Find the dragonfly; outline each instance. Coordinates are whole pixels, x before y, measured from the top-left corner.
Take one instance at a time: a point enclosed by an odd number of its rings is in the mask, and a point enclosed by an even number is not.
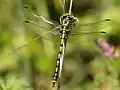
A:
[[[104,31],[92,32],[80,32],[72,33],[74,26],[75,28],[77,24],[79,26],[77,27],[88,26],[103,22],[104,21],[111,21],[110,19],[106,19],[95,22],[85,24],[81,24],[79,23],[79,19],[72,14],[72,12],[73,0],[70,0],[69,7],[69,12],[66,13],[65,10],[65,0],[59,0],[61,6],[63,11],[63,14],[60,18],[60,23],[56,22],[57,21],[50,20],[42,16],[38,15],[38,14],[33,12],[29,7],[25,6],[24,7],[31,12],[32,15],[37,18],[44,21],[44,22],[53,26],[49,32],[48,29],[46,29],[42,27],[38,24],[35,22],[31,20],[25,20],[26,23],[30,23],[38,26],[38,27],[47,31],[47,33],[45,33],[42,37],[46,36],[47,34],[51,33],[55,35],[59,36],[60,40],[60,44],[58,54],[57,53],[56,66],[55,70],[52,80],[52,87],[54,88],[58,82],[58,87],[60,82],[62,71],[63,65],[65,52],[66,50],[68,38],[71,35],[75,36],[73,35],[88,34],[101,33],[105,33]],[[28,45],[35,40],[39,39],[40,37],[41,39],[41,36],[37,36],[37,37],[32,39],[32,40],[20,47],[16,48],[16,50]],[[11,53],[12,52],[8,53],[11,54]]]

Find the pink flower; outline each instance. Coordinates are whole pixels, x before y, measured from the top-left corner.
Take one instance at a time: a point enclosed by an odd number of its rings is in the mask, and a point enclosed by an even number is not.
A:
[[[119,54],[117,50],[116,51],[116,46],[107,42],[106,41],[102,39],[99,39],[98,38],[97,43],[101,50],[101,52],[104,56],[108,58],[113,59],[119,56]]]

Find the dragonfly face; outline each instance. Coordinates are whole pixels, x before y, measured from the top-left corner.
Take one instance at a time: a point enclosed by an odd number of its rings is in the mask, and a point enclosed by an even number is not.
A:
[[[77,22],[78,24],[78,20],[77,17],[75,17],[71,15],[70,15],[67,13],[63,15],[60,17],[60,22],[61,26],[64,26],[67,31],[68,31],[69,33],[72,28],[73,27],[74,27]]]
[[[60,17],[60,23],[61,25],[65,25],[69,23],[73,25],[75,25],[76,21],[77,23],[78,21],[77,17],[75,17],[71,15],[70,15],[67,13],[63,15]]]

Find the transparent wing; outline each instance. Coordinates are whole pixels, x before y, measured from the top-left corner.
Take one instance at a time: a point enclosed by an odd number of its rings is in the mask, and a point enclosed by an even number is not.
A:
[[[81,23],[77,24],[77,27],[81,28],[82,27],[86,26],[90,26],[102,23],[105,23],[106,21],[106,23],[110,21],[111,22],[113,20],[109,19],[104,19],[102,20],[101,20],[94,22],[82,24]]]
[[[107,32],[103,31],[97,31],[89,32],[91,31],[87,31],[83,32],[71,33],[70,36],[77,36],[78,34],[78,36],[86,34],[103,34]]]
[[[31,39],[31,40],[27,42],[23,45],[19,46],[21,47],[14,48],[14,51],[9,52],[8,55],[12,54],[13,52],[18,50],[22,48],[27,46],[36,40],[41,39],[49,40],[50,41],[51,40],[49,36],[50,35],[55,35],[56,37],[56,39],[59,35],[60,34],[56,32],[56,28],[52,29],[52,31],[47,31],[45,34],[41,35],[37,35]]]
[[[61,26],[62,25],[56,26],[53,28],[48,28],[50,29],[40,26],[40,24],[39,24],[34,21],[30,20],[27,20],[24,22],[35,25],[39,27],[39,29],[42,29],[44,31],[49,31],[49,29],[51,33],[52,31],[55,35],[55,31],[56,33],[60,30]]]
[[[37,25],[38,29],[33,29],[35,30],[39,30],[37,31],[32,31],[35,33],[32,39],[24,44],[18,47],[14,48],[14,50],[10,52],[6,53],[9,55],[13,53],[13,52],[18,50],[22,48],[27,46],[36,40],[41,39],[49,40],[50,42],[51,38],[50,40],[49,36],[54,35],[55,37],[59,37],[59,32],[61,25],[57,22],[53,20],[45,18],[46,17],[40,16],[34,12],[33,11],[33,10],[26,6],[24,6],[29,12],[30,10],[30,14],[34,15],[33,16],[43,22],[41,23],[45,23],[44,22],[50,25],[51,26],[53,27],[49,27],[45,26],[47,27],[40,26],[42,25],[38,23],[38,22],[30,20],[24,20],[26,21],[24,22],[29,24],[28,28],[29,26],[32,27],[30,26],[35,25],[35,28]],[[43,34],[40,33],[43,32]]]
[[[85,38],[85,36],[90,37],[94,37],[100,35],[105,35],[107,33],[103,30],[97,31],[98,30],[94,31],[84,31],[72,33],[70,33],[70,38],[76,38],[73,40],[77,41],[75,40],[82,39],[83,35]],[[70,40],[69,39],[69,41],[70,41]]]
[[[79,22],[73,29],[73,31],[72,29],[70,35],[74,36],[77,35],[78,36],[86,34],[94,34],[92,35],[97,34],[99,34],[106,33],[107,29],[109,29],[111,25],[110,25],[111,24],[106,21],[113,21],[109,19],[105,19],[103,20],[102,20],[90,23],[83,24],[79,24]],[[106,25],[107,23],[108,25]],[[104,26],[104,24],[105,24],[105,25]]]
[[[60,24],[57,22],[53,20],[46,18],[43,16],[41,16],[35,12],[30,8],[26,5],[23,7],[26,8],[32,15],[40,20],[42,20],[42,21],[55,27],[59,26]]]
[[[96,37],[96,40],[98,36],[99,38],[99,36],[108,34],[107,30],[110,30],[111,28],[110,22],[109,24],[107,21],[111,21],[109,22],[113,21],[109,19],[106,19],[102,20],[90,23],[76,25],[73,29],[70,34],[70,38],[72,38],[68,40],[71,41],[74,39],[74,41],[79,41],[83,39],[86,39],[87,41],[88,43],[89,40],[88,39],[90,39],[90,38],[93,39],[91,38],[95,39]],[[86,38],[88,38],[87,40]],[[109,25],[106,25],[107,24]]]

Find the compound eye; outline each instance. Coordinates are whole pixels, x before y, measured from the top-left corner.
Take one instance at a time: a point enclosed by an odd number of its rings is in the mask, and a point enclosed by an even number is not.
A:
[[[74,19],[72,17],[68,17],[70,21],[71,20]]]
[[[67,18],[66,14],[64,17],[63,15],[63,19]]]

